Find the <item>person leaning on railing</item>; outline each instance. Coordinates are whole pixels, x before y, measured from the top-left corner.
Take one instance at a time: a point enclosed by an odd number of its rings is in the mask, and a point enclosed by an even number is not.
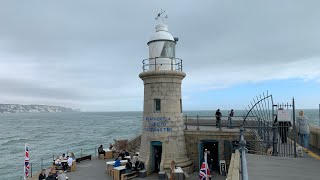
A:
[[[301,110],[299,113],[299,116],[297,117],[298,127],[298,133],[300,140],[300,145],[304,147],[307,154],[308,152],[309,136],[310,132],[308,120],[308,117],[304,115],[304,111]]]

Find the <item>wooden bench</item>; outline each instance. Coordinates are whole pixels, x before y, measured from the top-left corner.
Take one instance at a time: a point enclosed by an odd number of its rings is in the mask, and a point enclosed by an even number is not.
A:
[[[83,156],[79,158],[76,158],[76,162],[80,163],[82,161],[87,160],[91,160],[92,159],[92,155],[86,155],[88,156]]]
[[[122,174],[121,176],[121,180],[125,180],[134,178],[138,176],[137,172],[135,171],[131,171],[133,172]]]

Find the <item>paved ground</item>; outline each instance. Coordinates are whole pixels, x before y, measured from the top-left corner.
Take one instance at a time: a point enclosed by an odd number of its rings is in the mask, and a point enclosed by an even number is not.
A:
[[[320,161],[316,159],[309,156],[306,156],[303,158],[277,157],[247,154],[247,158],[248,168],[249,179],[270,180],[279,180],[277,179],[286,180],[302,179],[305,180],[320,180]]]
[[[112,178],[106,174],[106,160],[94,158],[93,160],[84,161],[79,164],[77,164],[77,170],[73,172],[68,172],[67,175],[69,179],[70,180],[112,180]],[[140,180],[153,180],[158,179],[158,175],[156,174],[152,174],[154,175],[149,176],[146,178],[135,178],[133,179]],[[224,180],[227,178],[216,173],[213,173],[213,179],[216,180]],[[189,178],[191,180],[198,179],[198,172],[194,172],[196,173],[191,174]]]

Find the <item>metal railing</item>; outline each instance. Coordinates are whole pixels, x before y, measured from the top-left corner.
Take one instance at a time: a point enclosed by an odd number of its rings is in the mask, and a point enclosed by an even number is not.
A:
[[[242,125],[240,128],[240,136],[239,147],[240,145],[239,151],[241,155],[240,157],[241,161],[241,179],[244,180],[248,180],[248,174],[247,163],[246,154],[248,151],[248,149],[246,147],[246,142],[244,136],[244,129]]]
[[[160,57],[156,58],[153,58],[145,59],[142,61],[143,65],[142,70],[143,68],[143,72],[151,70],[157,71],[155,70],[160,70],[161,66],[165,66],[170,67],[171,70],[178,71],[183,71],[182,59],[177,58],[173,58]],[[171,61],[169,62],[165,62],[169,60]]]
[[[31,176],[31,177],[35,174],[39,173],[42,169],[46,169],[51,167],[53,165],[55,158],[58,155],[51,155],[53,156],[37,157],[41,159],[31,159],[30,165],[30,169],[29,176]],[[78,149],[72,149],[72,151],[69,149],[68,151],[60,153],[61,154],[66,154],[66,156],[70,155],[71,152],[73,152],[76,157],[76,158],[81,157],[85,155],[95,155],[93,156],[97,157],[97,147],[93,147],[95,148],[87,148],[85,149],[81,148],[77,150]]]
[[[183,117],[185,126],[185,130],[189,130],[187,126],[192,127],[196,126],[196,130],[207,129],[205,130],[209,129],[204,127],[216,126],[220,130],[223,128],[231,128],[240,127],[243,123],[244,116],[233,116],[230,120],[230,116],[221,116],[221,120],[217,122],[217,120],[215,116],[200,116],[198,115],[194,116],[190,116],[186,115]],[[254,116],[250,116],[248,122],[252,121],[251,120],[257,118]],[[230,122],[231,120],[231,124]]]

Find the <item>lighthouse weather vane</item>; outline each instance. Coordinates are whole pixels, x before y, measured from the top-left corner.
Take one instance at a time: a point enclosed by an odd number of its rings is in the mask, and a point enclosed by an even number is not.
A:
[[[166,12],[161,9],[160,13],[158,13],[156,18],[154,19],[159,21],[164,24],[165,24],[165,19],[169,18],[168,17],[167,15],[163,16],[163,14]]]

